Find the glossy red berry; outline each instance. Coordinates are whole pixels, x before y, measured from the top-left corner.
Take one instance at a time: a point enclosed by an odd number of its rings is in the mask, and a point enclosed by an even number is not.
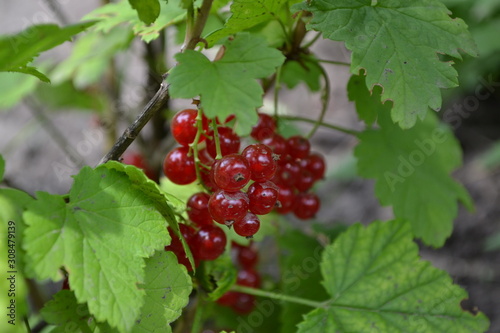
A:
[[[215,183],[214,183],[212,170],[209,171],[209,170],[201,168],[200,173],[201,181],[206,188],[210,191],[213,192],[217,190],[218,189]]]
[[[208,225],[212,225],[213,221],[208,209],[208,202],[210,198],[210,195],[204,192],[199,192],[194,194],[188,199],[187,204],[187,213],[190,220],[199,226]]]
[[[251,237],[255,234],[256,234],[260,227],[260,221],[258,217],[254,214],[250,212],[246,212],[248,213],[240,220],[234,222],[233,226],[236,233],[237,234],[243,237]]]
[[[216,301],[219,304],[224,306],[228,306],[230,307],[234,305],[238,300],[238,293],[233,291],[228,291]]]
[[[251,176],[252,180],[259,182],[269,180],[273,177],[276,172],[277,168],[277,164],[274,157],[272,150],[267,146],[263,144],[253,144],[248,146],[243,150],[242,155],[246,160],[251,171]]]
[[[275,208],[279,193],[279,189],[274,183],[270,181],[266,181],[261,183],[255,182],[248,187],[247,193],[249,200],[250,205],[249,208],[252,213],[260,215],[264,215],[269,213]]]
[[[237,260],[241,266],[241,267],[246,268],[253,268],[257,265],[258,259],[258,255],[257,251],[256,251],[250,247],[239,247],[237,253]]]
[[[301,168],[299,162],[294,160],[288,159],[284,164],[279,167],[276,176],[273,180],[277,183],[279,183],[290,186],[294,186],[296,181],[300,174]]]
[[[224,252],[227,240],[224,231],[220,228],[214,225],[209,226],[203,226],[198,230],[193,238],[193,247],[195,250],[198,258],[202,260],[215,260]]]
[[[221,151],[222,156],[223,156],[239,152],[240,144],[240,138],[231,128],[222,126],[217,128],[218,132]],[[214,158],[217,156],[215,139],[213,129],[208,134],[209,138],[207,141],[207,149],[210,155]]]
[[[270,116],[266,114],[262,113],[258,113],[258,122],[252,129],[251,133],[251,137],[258,141],[264,140],[264,139],[272,137],[276,129],[276,123],[274,119]]]
[[[186,267],[191,272],[192,268],[188,258],[187,257],[181,241],[175,234],[172,229],[168,226],[168,231],[170,235],[171,239],[170,245],[165,247],[165,251],[171,251],[177,256],[178,262]],[[191,227],[184,224],[179,224],[179,228],[182,235],[189,247],[193,249],[192,245],[195,233],[195,230]],[[193,253],[194,260],[196,266],[198,261],[197,256]]]
[[[237,293],[237,296],[236,301],[232,306],[231,308],[236,312],[243,315],[252,312],[255,307],[255,297],[252,295],[241,293]]]
[[[228,191],[236,191],[241,189],[250,181],[250,169],[246,159],[243,156],[236,154],[225,155],[222,159],[216,161],[212,168],[213,170],[214,183],[221,189]]]
[[[186,109],[177,113],[172,119],[170,125],[172,134],[175,140],[181,145],[186,146],[194,142],[197,132],[197,119],[198,111],[193,109]],[[205,132],[208,130],[208,120],[204,115],[202,118],[202,127]],[[205,139],[205,135],[201,135],[199,141],[200,143]]]
[[[122,163],[129,165],[133,165],[140,169],[142,169],[146,175],[146,176],[152,180],[156,181],[159,179],[158,178],[155,172],[147,163],[143,155],[137,152],[130,151],[129,153],[128,151],[123,154],[122,159]]]
[[[288,186],[281,184],[276,184],[279,188],[278,201],[278,206],[276,209],[277,212],[281,214],[285,214],[291,212],[293,208],[293,206],[295,195],[293,190],[294,189],[289,186]]]
[[[172,150],[165,158],[163,165],[163,169],[165,176],[169,178],[172,182],[177,184],[182,185],[188,184],[194,182],[196,179],[195,163],[192,156],[188,156],[189,148],[185,147],[179,147]]]
[[[236,284],[239,285],[254,288],[259,288],[261,283],[260,276],[254,269],[243,269],[238,272],[237,280]]]
[[[288,155],[288,148],[286,140],[281,136],[278,134],[274,134],[274,135],[268,138],[261,140],[261,143],[266,145],[270,147],[272,150],[274,154],[278,155],[279,159],[278,160],[278,164],[280,164],[280,161],[285,161]]]
[[[293,136],[289,138],[288,138],[286,142],[287,142],[288,152],[292,158],[297,159],[301,159],[305,158],[309,155],[310,151],[310,144],[309,140],[301,136]]]
[[[303,219],[309,219],[314,217],[318,211],[320,207],[320,201],[318,197],[313,193],[299,193],[295,198],[293,207],[293,211],[296,217]]]
[[[324,176],[326,167],[326,163],[324,159],[321,154],[315,153],[311,153],[308,157],[303,160],[304,166],[312,175],[316,181],[317,180],[322,179]]]
[[[208,206],[209,207],[209,211],[212,217],[216,222],[230,226],[234,223],[244,218],[249,208],[249,200],[247,194],[240,191],[234,192],[229,192],[222,190],[218,190],[211,195]]]
[[[307,191],[308,190],[314,185],[315,179],[311,173],[307,170],[303,168],[302,167],[297,178],[296,179],[295,183],[295,187],[298,191],[303,192]]]

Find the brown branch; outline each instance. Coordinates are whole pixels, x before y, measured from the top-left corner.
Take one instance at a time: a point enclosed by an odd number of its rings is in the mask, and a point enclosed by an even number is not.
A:
[[[163,79],[159,89],[153,97],[144,108],[142,112],[130,126],[123,133],[111,149],[101,160],[98,164],[103,164],[110,160],[117,160],[135,139],[143,128],[149,121],[165,104],[169,100],[168,87]],[[213,0],[204,0],[198,14],[186,49],[194,49],[200,38],[211,8]],[[165,74],[164,79],[167,78]]]

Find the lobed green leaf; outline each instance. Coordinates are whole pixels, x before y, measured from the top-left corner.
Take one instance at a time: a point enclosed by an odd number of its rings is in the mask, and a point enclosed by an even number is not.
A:
[[[410,221],[415,236],[422,239],[426,244],[436,247],[442,246],[453,230],[453,220],[457,214],[459,200],[471,210],[472,202],[466,190],[450,176],[451,172],[461,164],[461,152],[460,147],[452,132],[447,126],[440,124],[434,115],[429,114],[424,122],[418,122],[412,129],[403,130],[393,123],[387,114],[380,113],[378,117],[380,129],[367,130],[359,135],[360,143],[355,149],[355,155],[358,160],[358,175],[376,180],[375,193],[382,205],[392,205],[396,217]]]
[[[275,68],[283,63],[284,57],[278,50],[267,47],[263,39],[249,34],[241,34],[224,44],[225,52],[222,59],[212,62],[201,53],[189,50],[175,55],[178,65],[172,69],[167,79],[170,86],[170,93],[173,98],[192,98],[200,96],[203,109],[208,118],[213,118],[217,116],[223,119],[234,113],[237,119],[237,131],[240,135],[247,134],[251,131],[251,127],[257,122],[256,108],[262,105],[263,90],[255,79],[271,75]]]
[[[158,0],[128,0],[132,8],[136,10],[141,21],[142,21],[147,25],[153,24],[158,17],[160,13],[160,4]]]
[[[25,232],[25,247],[27,255],[27,265],[33,273],[33,277],[40,279],[50,278],[56,280],[60,278],[59,267],[63,266],[69,274],[69,282],[79,302],[87,302],[90,311],[98,321],[105,321],[122,331],[130,330],[144,300],[144,290],[139,289],[137,284],[144,281],[144,258],[152,255],[155,250],[160,249],[169,244],[170,237],[166,229],[165,218],[168,214],[167,203],[159,204],[161,194],[155,192],[154,187],[143,179],[139,172],[123,167],[129,173],[121,172],[117,162],[100,166],[93,170],[85,166],[76,177],[66,203],[64,197],[41,192],[37,193],[37,200],[32,203],[24,216],[28,226]]]
[[[447,273],[433,267],[429,263],[419,259],[417,246],[412,240],[413,236],[409,224],[400,219],[388,222],[376,222],[367,227],[358,224],[351,227],[332,244],[326,247],[321,262],[321,267],[325,288],[331,297],[323,306],[309,312],[299,326],[298,332],[318,333],[323,332],[416,332],[429,333],[454,332],[461,333],[484,332],[489,326],[488,319],[481,313],[474,315],[461,309],[460,302],[467,297],[466,292],[458,286],[453,284]]]
[[[351,72],[358,75],[361,70],[366,70],[366,85],[370,90],[376,85],[383,87],[382,100],[393,100],[392,119],[403,128],[409,128],[415,125],[418,118],[424,118],[429,108],[439,111],[442,102],[439,88],[450,88],[458,85],[457,74],[451,62],[442,62],[437,54],[452,56],[461,60],[459,49],[475,57],[477,53],[475,45],[465,23],[460,18],[451,19],[448,9],[438,0],[395,1],[391,0],[343,0],[337,1],[314,0],[294,6],[295,10],[303,10],[311,12],[313,16],[307,27],[322,32],[324,37],[338,41],[344,41],[348,49],[352,51]]]

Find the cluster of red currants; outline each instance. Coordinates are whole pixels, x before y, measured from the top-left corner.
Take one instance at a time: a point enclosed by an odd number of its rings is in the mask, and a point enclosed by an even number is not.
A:
[[[236,284],[238,285],[255,288],[259,288],[261,283],[260,275],[258,273],[255,269],[258,261],[258,253],[253,248],[251,243],[249,246],[243,246],[233,242],[232,245],[232,249],[235,253],[235,257],[239,268]],[[236,312],[240,314],[248,314],[255,308],[255,296],[239,292],[232,291],[228,291],[221,297],[217,301],[218,304],[232,308]]]
[[[325,166],[324,160],[319,154],[311,153],[309,141],[301,136],[293,136],[286,140],[276,132],[276,123],[273,118],[260,112],[258,124],[252,128],[251,136],[258,143],[248,145],[240,154],[241,139],[228,124],[233,121],[234,115],[227,118],[222,125],[218,120],[214,128],[209,129],[208,120],[200,111],[193,109],[186,109],[176,113],[171,122],[171,132],[174,138],[181,146],[174,149],[165,157],[163,165],[164,174],[174,183],[184,185],[198,180],[207,191],[193,194],[187,202],[187,214],[197,229],[186,231],[186,227],[182,227],[186,233],[186,238],[196,260],[212,260],[218,257],[224,250],[226,239],[224,232],[212,222],[234,228],[238,235],[250,238],[260,229],[260,221],[258,215],[265,215],[274,210],[283,214],[292,212],[301,219],[308,219],[314,216],[319,208],[319,198],[309,191],[315,182],[324,176]],[[170,249],[182,257],[182,247],[170,245]]]

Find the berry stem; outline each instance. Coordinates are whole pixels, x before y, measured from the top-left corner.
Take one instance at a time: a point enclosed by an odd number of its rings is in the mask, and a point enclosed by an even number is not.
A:
[[[324,117],[328,108],[328,106],[330,98],[330,82],[328,76],[328,75],[322,66],[317,66],[320,68],[322,76],[324,80],[324,84],[321,95],[322,107],[321,112],[319,117],[315,123],[314,127],[311,130],[306,137],[309,139],[311,138],[322,123],[323,123]]]
[[[219,137],[216,119],[214,117],[212,120],[212,126],[214,134],[215,145],[216,149],[216,159],[220,159],[222,158],[222,154],[221,150]]]
[[[198,154],[199,156],[198,149],[198,143],[202,134],[203,130],[203,112],[201,108],[199,108],[197,113],[196,122],[197,132],[193,142],[189,145],[192,150],[193,156],[195,163],[195,168],[196,176],[198,183],[202,185],[206,190],[208,190],[202,180],[200,170],[200,164],[201,164]]]
[[[313,60],[319,63],[322,63],[334,65],[347,66],[347,67],[351,66],[351,64],[347,62],[337,61],[322,59],[313,58],[315,59]]]
[[[231,290],[257,296],[275,299],[281,301],[299,304],[309,306],[315,308],[327,308],[327,302],[319,302],[306,299],[298,297],[288,295],[275,293],[267,291],[260,289],[251,288],[243,286],[237,285],[233,285]]]
[[[319,125],[323,127],[324,127],[339,131],[350,135],[357,136],[360,132],[355,130],[347,129],[340,126],[335,125],[323,122],[322,121]],[[317,123],[317,120],[315,120],[303,117],[295,116],[291,116],[281,115],[280,118],[292,121],[301,121],[310,123],[315,124]]]

